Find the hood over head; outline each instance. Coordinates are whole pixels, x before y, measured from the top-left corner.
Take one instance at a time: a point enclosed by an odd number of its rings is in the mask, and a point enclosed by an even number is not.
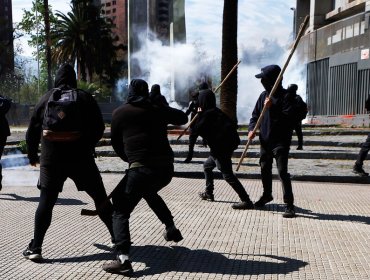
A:
[[[199,91],[199,95],[198,99],[199,103],[199,107],[202,108],[203,111],[210,109],[216,108],[216,99],[215,95],[212,90],[208,89],[203,90]]]
[[[199,90],[202,90],[209,89],[209,85],[205,82],[202,82],[199,86]]]
[[[147,100],[149,96],[149,91],[147,82],[141,79],[132,79],[130,83],[128,92],[127,103],[131,103],[132,104],[136,103],[140,103]]]
[[[298,88],[299,87],[295,84],[291,84],[287,87],[287,91],[292,92],[297,92]]]
[[[281,71],[281,68],[277,65],[269,65],[267,66],[266,66],[261,69],[261,73],[260,73],[254,76],[257,78],[260,78],[262,83],[264,87],[267,91],[271,91]],[[281,83],[280,81],[280,85],[281,87]]]
[[[68,86],[72,88],[77,88],[77,86],[76,73],[74,69],[70,64],[66,63],[59,67],[55,79],[54,87]]]
[[[150,97],[153,97],[161,95],[160,86],[161,85],[155,84],[153,85],[152,85],[150,93],[149,92]]]

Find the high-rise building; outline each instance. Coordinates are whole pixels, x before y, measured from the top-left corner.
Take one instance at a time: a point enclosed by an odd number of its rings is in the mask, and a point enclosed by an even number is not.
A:
[[[1,77],[4,73],[13,72],[14,68],[14,48],[13,44],[12,9],[12,4],[11,0],[0,0],[0,75]]]
[[[124,50],[127,50],[128,38],[128,11],[127,7],[128,3],[128,0],[100,0],[101,9],[101,13],[103,17],[108,18],[112,21],[113,26],[112,31],[113,35],[118,37],[118,41],[116,43],[117,46],[121,46],[120,51],[117,53],[119,61],[120,60],[126,59],[128,53]]]
[[[328,123],[355,125],[370,125],[370,119],[364,107],[364,103],[370,92],[370,0],[298,0],[294,11],[295,19],[295,26],[299,27],[306,15],[310,15],[310,23],[308,29],[303,37],[298,51],[307,64],[307,99],[310,110],[308,120],[313,123]]]
[[[101,0],[101,12],[103,16],[112,20],[113,26],[112,32],[119,37],[119,42],[124,45],[127,45],[127,30],[128,30],[127,26],[128,22],[127,13],[127,6],[128,0]]]

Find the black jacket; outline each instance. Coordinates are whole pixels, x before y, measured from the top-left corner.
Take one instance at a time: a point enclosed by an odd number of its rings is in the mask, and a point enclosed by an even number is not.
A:
[[[10,108],[11,102],[10,100],[6,100],[6,98],[3,102],[3,104],[0,104],[0,106],[2,106],[7,107],[3,109],[5,110],[1,110],[0,115],[0,138],[4,139],[5,138],[10,135],[10,130],[7,118],[6,119],[6,114]],[[5,98],[4,97],[0,95],[1,99]]]
[[[150,103],[146,82],[142,80],[136,79],[131,81],[127,103],[119,107],[113,112],[111,128],[111,140],[113,148],[120,158],[129,163],[138,162],[147,166],[155,166],[173,163],[174,155],[169,143],[167,136],[167,124],[181,125],[187,123],[187,117],[185,113],[180,110],[175,109],[168,106],[159,108]]]
[[[282,145],[285,146],[290,146],[292,136],[292,132],[294,124],[292,120],[295,112],[291,102],[287,97],[287,91],[280,86],[277,90],[272,98],[272,105],[264,114],[259,130],[259,138],[262,146],[272,148]],[[263,109],[265,99],[269,96],[269,92],[264,90],[259,97],[254,108],[249,124],[249,131],[253,130]]]
[[[78,140],[73,142],[52,142],[47,140],[42,137],[42,127],[45,108],[53,89],[44,94],[34,109],[26,135],[26,140],[28,151],[28,157],[31,164],[38,162],[38,156],[37,154],[40,141],[41,141],[41,165],[45,165],[59,163],[67,163],[71,161],[82,161],[93,156],[94,148],[103,135],[105,127],[100,109],[91,94],[78,89],[78,95],[81,102],[83,121],[82,137]],[[73,68],[69,65],[65,64],[58,70],[55,81],[55,87],[63,88],[67,86],[72,88],[76,88],[76,74]]]
[[[210,148],[210,153],[217,158],[226,157],[231,157],[233,151],[237,148],[240,143],[240,140],[237,131],[237,124],[227,117],[220,109],[216,107],[216,99],[214,93],[209,89],[200,91],[199,98],[199,107],[203,110],[199,114],[194,126],[192,133],[197,136],[200,136],[207,141],[207,143]]]

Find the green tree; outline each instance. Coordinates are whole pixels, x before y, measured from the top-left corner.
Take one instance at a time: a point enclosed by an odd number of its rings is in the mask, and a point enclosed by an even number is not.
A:
[[[237,31],[238,9],[238,0],[224,0],[223,18],[222,41],[222,49],[221,72],[221,81],[225,78],[234,65],[236,64],[238,59],[237,54]],[[237,82],[237,68],[230,76],[226,82],[223,85],[221,89],[220,100],[220,106],[222,111],[229,116],[233,120],[237,121],[236,109],[237,101],[237,91],[238,87]]]
[[[100,9],[94,5],[91,0],[83,0],[79,1],[73,0],[71,6],[71,12],[64,14],[60,12],[55,13],[58,19],[51,33],[55,48],[53,58],[59,63],[66,61],[77,64],[78,75],[81,80],[91,82],[95,73],[101,78],[104,73],[109,75],[113,73],[112,68],[115,57],[115,52],[114,41],[111,32],[111,25],[104,20],[100,15]]]

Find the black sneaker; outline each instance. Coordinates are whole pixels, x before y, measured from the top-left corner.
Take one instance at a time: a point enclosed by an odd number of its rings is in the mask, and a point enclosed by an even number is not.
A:
[[[133,273],[133,269],[130,261],[129,260],[125,260],[122,264],[120,260],[116,260],[109,263],[103,265],[102,267],[104,271],[115,274],[120,274],[126,276],[131,276]]]
[[[166,241],[171,241],[178,242],[182,240],[183,238],[182,234],[181,233],[177,228],[173,226],[174,227],[167,228],[163,236]]]
[[[250,201],[243,201],[239,203],[232,204],[232,208],[238,210],[244,210],[253,209],[255,208],[253,203],[249,200]]]
[[[297,149],[298,150],[303,150],[303,147],[302,146],[298,146]]]
[[[41,249],[42,248],[30,249],[30,247],[33,241],[31,239],[31,242],[27,247],[25,251],[23,251],[23,256],[27,259],[34,261],[42,260]]]
[[[271,195],[267,196],[263,195],[257,202],[255,202],[254,206],[257,208],[263,208],[265,205],[266,204],[272,201],[273,199],[273,197]]]
[[[287,206],[284,213],[283,212],[283,217],[286,218],[294,218],[296,216],[294,206]]]
[[[201,192],[200,191],[199,196],[202,200],[214,201],[214,195],[206,192]]]
[[[362,177],[365,177],[369,175],[369,173],[365,172],[363,168],[361,168],[363,167],[355,164],[353,168],[353,173],[357,174]]]

